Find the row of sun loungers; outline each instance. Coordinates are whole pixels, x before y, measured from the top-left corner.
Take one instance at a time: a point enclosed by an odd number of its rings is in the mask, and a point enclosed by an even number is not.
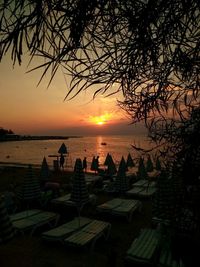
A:
[[[132,188],[126,191],[125,190],[125,195],[129,197],[144,198],[151,198],[155,193],[157,189],[156,188],[156,182],[154,181],[142,180],[140,180],[132,184]],[[105,191],[107,193],[119,193],[115,183],[116,182],[104,181],[104,186],[103,191]]]
[[[109,222],[82,217],[76,217],[72,220],[61,225],[57,226],[59,215],[56,213],[47,211],[43,211],[39,209],[31,209],[14,214],[9,216],[15,230],[24,233],[30,231],[31,235],[40,227],[46,225],[51,229],[42,233],[42,239],[48,241],[54,241],[61,242],[63,245],[77,247],[82,247],[89,246],[93,249],[97,240],[103,236],[105,240],[109,237],[111,226]],[[170,267],[184,267],[183,262],[180,260],[174,259],[171,249],[167,246],[163,246],[160,237],[160,232],[156,229],[142,229],[141,232],[128,249],[125,258],[126,262],[137,267],[138,265],[145,266]],[[129,222],[132,218],[133,212],[141,209],[141,201],[131,199],[115,198],[97,206],[96,211],[108,213],[112,215],[125,216]],[[68,195],[63,197],[64,201],[68,200]]]
[[[73,220],[56,227],[59,217],[57,213],[47,211],[43,211],[38,209],[33,209],[20,212],[10,216],[10,220],[14,229],[18,232],[23,233],[30,231],[31,235],[35,232],[36,229],[44,225],[48,225],[52,229],[47,231],[42,234],[42,239],[50,241],[59,241],[66,245],[78,247],[82,247],[91,244],[92,249],[97,241],[102,235],[106,239],[108,238],[110,231],[111,225],[110,223],[98,220],[93,220],[88,218],[82,217],[77,217],[73,219]]]
[[[15,229],[21,232],[25,232],[27,230],[31,230],[31,234],[39,227],[45,224],[49,224],[53,229],[47,231],[42,234],[42,239],[48,241],[60,242],[64,245],[76,247],[82,247],[89,246],[93,249],[97,240],[103,236],[105,240],[109,237],[111,226],[112,225],[108,222],[82,217],[75,217],[74,219],[59,226],[55,227],[58,221],[59,216],[55,213],[34,209],[21,212],[11,216],[10,219]],[[185,267],[182,261],[173,258],[172,252],[169,247],[162,243],[160,233],[157,229],[150,229],[146,228],[142,229],[138,237],[134,239],[128,250],[127,249],[125,260],[132,265],[167,267]],[[113,207],[122,200],[116,198],[114,202],[110,202]],[[104,205],[109,207],[109,203]]]
[[[58,241],[62,243],[70,246],[81,247],[85,246],[89,244],[93,247],[97,239],[98,239],[102,236],[103,236],[107,239],[109,235],[111,226],[111,224],[107,222],[97,220],[93,220],[88,218],[82,217],[76,217],[71,221],[61,225],[53,229],[43,233],[42,236],[43,239],[49,241]]]
[[[109,213],[113,215],[124,216],[126,217],[128,221],[131,221],[132,220],[132,216],[135,210],[140,210],[141,208],[141,203],[139,200],[127,199],[117,198],[115,198],[102,204],[97,206],[96,210],[99,212],[104,212]],[[70,194],[66,194],[66,195],[56,198],[51,201],[54,204],[62,204],[68,206],[75,206],[75,203],[70,200]],[[90,201],[91,203],[95,203],[96,201],[96,196],[92,194],[90,196]]]

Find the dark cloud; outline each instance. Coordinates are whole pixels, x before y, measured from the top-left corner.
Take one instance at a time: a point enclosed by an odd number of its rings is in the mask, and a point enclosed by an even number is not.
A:
[[[135,125],[126,123],[121,123],[117,124],[113,124],[98,126],[99,125],[87,126],[83,126],[69,127],[57,129],[48,129],[37,134],[54,135],[67,135],[65,136],[72,135],[79,135],[83,136],[94,135],[127,135],[145,133],[146,131],[143,125],[144,124],[139,124]]]

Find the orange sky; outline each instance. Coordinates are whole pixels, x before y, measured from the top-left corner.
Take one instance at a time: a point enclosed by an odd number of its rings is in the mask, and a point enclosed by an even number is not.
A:
[[[23,134],[50,134],[61,135],[75,134],[79,135],[84,134],[97,134],[130,133],[134,132],[134,127],[130,126],[125,114],[116,104],[116,100],[121,95],[115,95],[111,97],[98,96],[95,100],[91,100],[93,95],[88,91],[80,94],[74,99],[69,101],[64,101],[68,89],[64,76],[60,70],[47,90],[48,76],[37,88],[37,84],[42,73],[38,71],[25,74],[26,70],[27,62],[24,62],[20,68],[17,64],[13,70],[12,63],[7,55],[0,64],[0,127],[11,129],[16,133]]]

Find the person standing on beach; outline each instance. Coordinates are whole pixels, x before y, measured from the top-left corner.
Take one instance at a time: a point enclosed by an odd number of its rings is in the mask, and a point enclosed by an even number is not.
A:
[[[88,158],[84,157],[83,162],[83,169],[85,173],[87,170],[87,159]]]
[[[94,164],[95,166],[94,170],[95,168],[95,174],[97,174],[99,169],[99,156],[97,156],[97,158],[95,160],[95,164]]]
[[[64,169],[64,163],[65,161],[64,156],[65,155],[61,154],[60,159],[60,168]]]

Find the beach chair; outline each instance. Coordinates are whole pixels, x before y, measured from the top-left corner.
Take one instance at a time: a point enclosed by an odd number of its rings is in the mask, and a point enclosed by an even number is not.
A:
[[[141,201],[137,200],[127,199],[123,199],[122,203],[118,206],[113,209],[112,208],[111,214],[121,216],[125,216],[129,222],[132,220],[132,216],[133,214],[136,210],[140,210],[141,211],[142,204]]]
[[[12,219],[12,223],[14,228],[18,231],[24,234],[25,232],[30,230],[31,234],[32,235],[36,229],[42,226],[47,224],[48,225],[51,227],[56,225],[58,221],[59,217],[59,215],[53,212],[43,211],[37,212],[37,209],[34,214],[34,210],[32,214],[33,215],[30,215],[16,219],[17,215],[16,215],[15,219]],[[27,211],[27,214],[29,214],[29,211]],[[25,216],[25,211],[24,214]]]
[[[114,198],[114,199],[108,201],[97,206],[96,210],[100,212],[106,212],[110,213],[111,211],[112,210],[117,207],[120,206],[121,202],[122,204],[122,199],[118,198]]]
[[[148,184],[148,180],[145,179],[141,179],[139,180],[134,183],[133,182],[133,187],[146,187]]]
[[[155,193],[157,189],[154,187],[150,187],[146,188],[141,191],[137,194],[138,197],[143,198],[151,198]]]
[[[131,189],[127,191],[126,191],[125,195],[129,197],[131,197],[138,196],[138,195],[142,190],[143,192],[143,188],[141,187],[135,187]]]
[[[31,210],[27,210],[13,214],[9,216],[11,221],[13,222],[19,220],[30,217],[31,216],[39,213],[42,212],[40,209],[29,209]]]
[[[70,195],[72,194],[68,193],[70,194],[66,194],[62,196],[52,199],[51,202],[53,204],[61,204],[65,203],[65,202],[70,200]]]
[[[74,219],[57,227],[43,233],[42,234],[42,238],[43,240],[52,241],[56,241],[63,242],[64,239],[71,234],[76,231],[80,229],[85,226],[91,222],[91,219],[83,217],[75,217]]]
[[[146,229],[142,229],[141,233],[139,235],[132,243],[129,249],[127,250],[125,259],[130,263],[134,265],[153,266],[151,267],[156,266],[157,261],[157,257],[159,245],[159,233],[154,229],[150,229],[144,228]]]
[[[106,239],[107,239],[110,233],[111,225],[110,223],[102,221],[97,220],[93,220],[88,224],[87,225],[71,235],[65,239],[64,240],[64,244],[75,247],[84,247],[88,245],[89,244],[91,244],[91,249],[93,249],[97,240],[102,236]]]
[[[53,204],[71,206],[76,206],[76,203],[72,201],[71,201],[70,197],[71,199],[71,194],[69,193],[70,194],[66,194],[62,196],[51,200],[52,205]],[[90,194],[89,197],[89,202],[93,204],[94,206],[96,202],[96,195],[94,194]]]
[[[142,209],[141,208],[141,203],[139,200],[125,199],[119,198],[115,198],[102,204],[98,206],[97,207],[97,211],[102,212],[106,212],[112,215],[125,216],[129,222],[132,220],[132,216],[134,211]]]
[[[183,267],[185,266],[182,260],[180,259],[174,259],[172,255],[172,253],[170,249],[171,248],[162,248],[159,258],[159,261],[157,266],[160,267]]]
[[[135,186],[131,189],[125,192],[126,196],[130,197],[145,198],[151,198],[155,193],[157,189],[154,182],[150,183],[147,183],[140,186],[139,185]]]

